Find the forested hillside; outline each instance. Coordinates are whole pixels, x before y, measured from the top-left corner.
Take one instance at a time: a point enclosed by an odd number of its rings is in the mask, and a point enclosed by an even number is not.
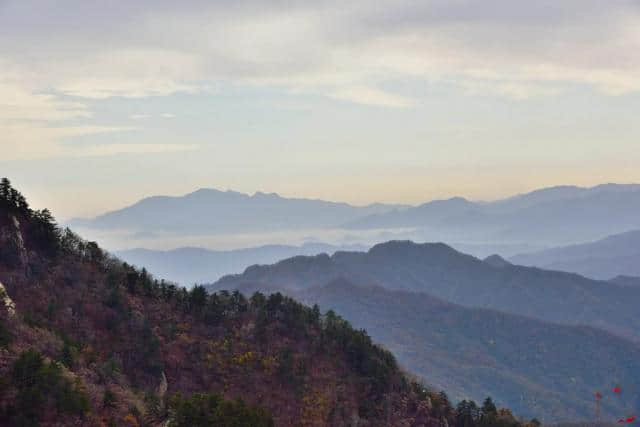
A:
[[[443,393],[438,393],[410,380],[400,371],[392,354],[373,344],[365,332],[356,330],[333,312],[322,313],[318,307],[308,308],[278,293],[267,297],[257,292],[248,299],[238,292],[208,294],[202,286],[188,290],[155,279],[145,270],[135,269],[103,252],[96,243],[84,241],[69,230],[59,230],[49,211],[32,211],[20,194],[5,180],[0,188],[0,274],[4,303],[0,311],[0,425],[164,425],[168,420],[172,426],[408,425],[518,425],[508,411],[496,409],[489,399],[482,407],[466,402],[456,411]]]

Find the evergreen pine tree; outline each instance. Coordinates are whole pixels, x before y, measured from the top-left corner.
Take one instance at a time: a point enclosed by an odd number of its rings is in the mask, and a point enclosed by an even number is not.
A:
[[[11,188],[12,190],[11,184],[8,178],[4,177],[0,182],[0,198],[1,198],[8,201],[10,196]]]

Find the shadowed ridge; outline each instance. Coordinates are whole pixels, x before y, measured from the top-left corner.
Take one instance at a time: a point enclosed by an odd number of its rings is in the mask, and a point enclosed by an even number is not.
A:
[[[303,289],[325,284],[341,276],[360,283],[377,284],[386,288],[428,293],[439,298],[468,307],[484,307],[561,323],[593,325],[635,340],[640,340],[640,308],[636,303],[640,298],[640,288],[619,285],[609,282],[592,280],[576,274],[515,265],[499,268],[472,256],[461,253],[442,243],[427,243],[419,244],[407,241],[391,241],[374,246],[367,252],[337,252],[331,257],[298,257],[267,266],[252,268],[246,274],[228,277],[212,285],[210,289],[233,288],[233,281],[268,283],[291,289]]]
[[[574,272],[593,279],[606,280],[619,275],[628,276],[640,276],[640,230],[633,230],[616,234],[591,242],[558,247],[512,256],[509,261],[517,264],[535,266],[542,268]]]

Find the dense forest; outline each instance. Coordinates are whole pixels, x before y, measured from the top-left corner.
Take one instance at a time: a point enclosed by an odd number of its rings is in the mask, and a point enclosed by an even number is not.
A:
[[[247,298],[238,291],[209,293],[200,285],[188,290],[169,282],[156,280],[147,270],[133,267],[104,252],[95,242],[87,242],[68,229],[60,230],[49,210],[32,210],[24,197],[4,178],[0,185],[0,297],[5,303],[0,305],[0,424],[21,426],[44,425],[158,425],[189,426],[392,425],[405,426],[440,425],[464,427],[538,425],[536,419],[526,423],[515,418],[508,409],[497,408],[489,397],[480,405],[470,401],[451,403],[444,392],[435,391],[402,373],[392,354],[373,343],[366,331],[355,329],[333,311],[323,313],[318,306],[307,307],[277,292],[268,296],[257,292]]]

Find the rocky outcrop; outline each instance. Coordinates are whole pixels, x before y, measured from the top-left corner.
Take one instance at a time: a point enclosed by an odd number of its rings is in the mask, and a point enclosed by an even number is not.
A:
[[[157,389],[157,394],[161,401],[163,400],[165,396],[168,389],[168,382],[165,374],[164,371],[161,374],[161,380],[159,385]]]
[[[15,304],[8,294],[2,282],[0,282],[0,301],[5,307],[7,311],[10,316],[14,316],[15,314]]]
[[[4,264],[11,268],[17,268],[26,267],[28,262],[28,254],[21,229],[21,223],[14,215],[10,215],[8,223],[7,221],[4,226],[0,225],[0,260]]]
[[[12,218],[15,229],[15,239],[18,252],[18,257],[22,266],[26,267],[28,263],[28,254],[21,229],[21,225],[18,219],[14,215]]]

